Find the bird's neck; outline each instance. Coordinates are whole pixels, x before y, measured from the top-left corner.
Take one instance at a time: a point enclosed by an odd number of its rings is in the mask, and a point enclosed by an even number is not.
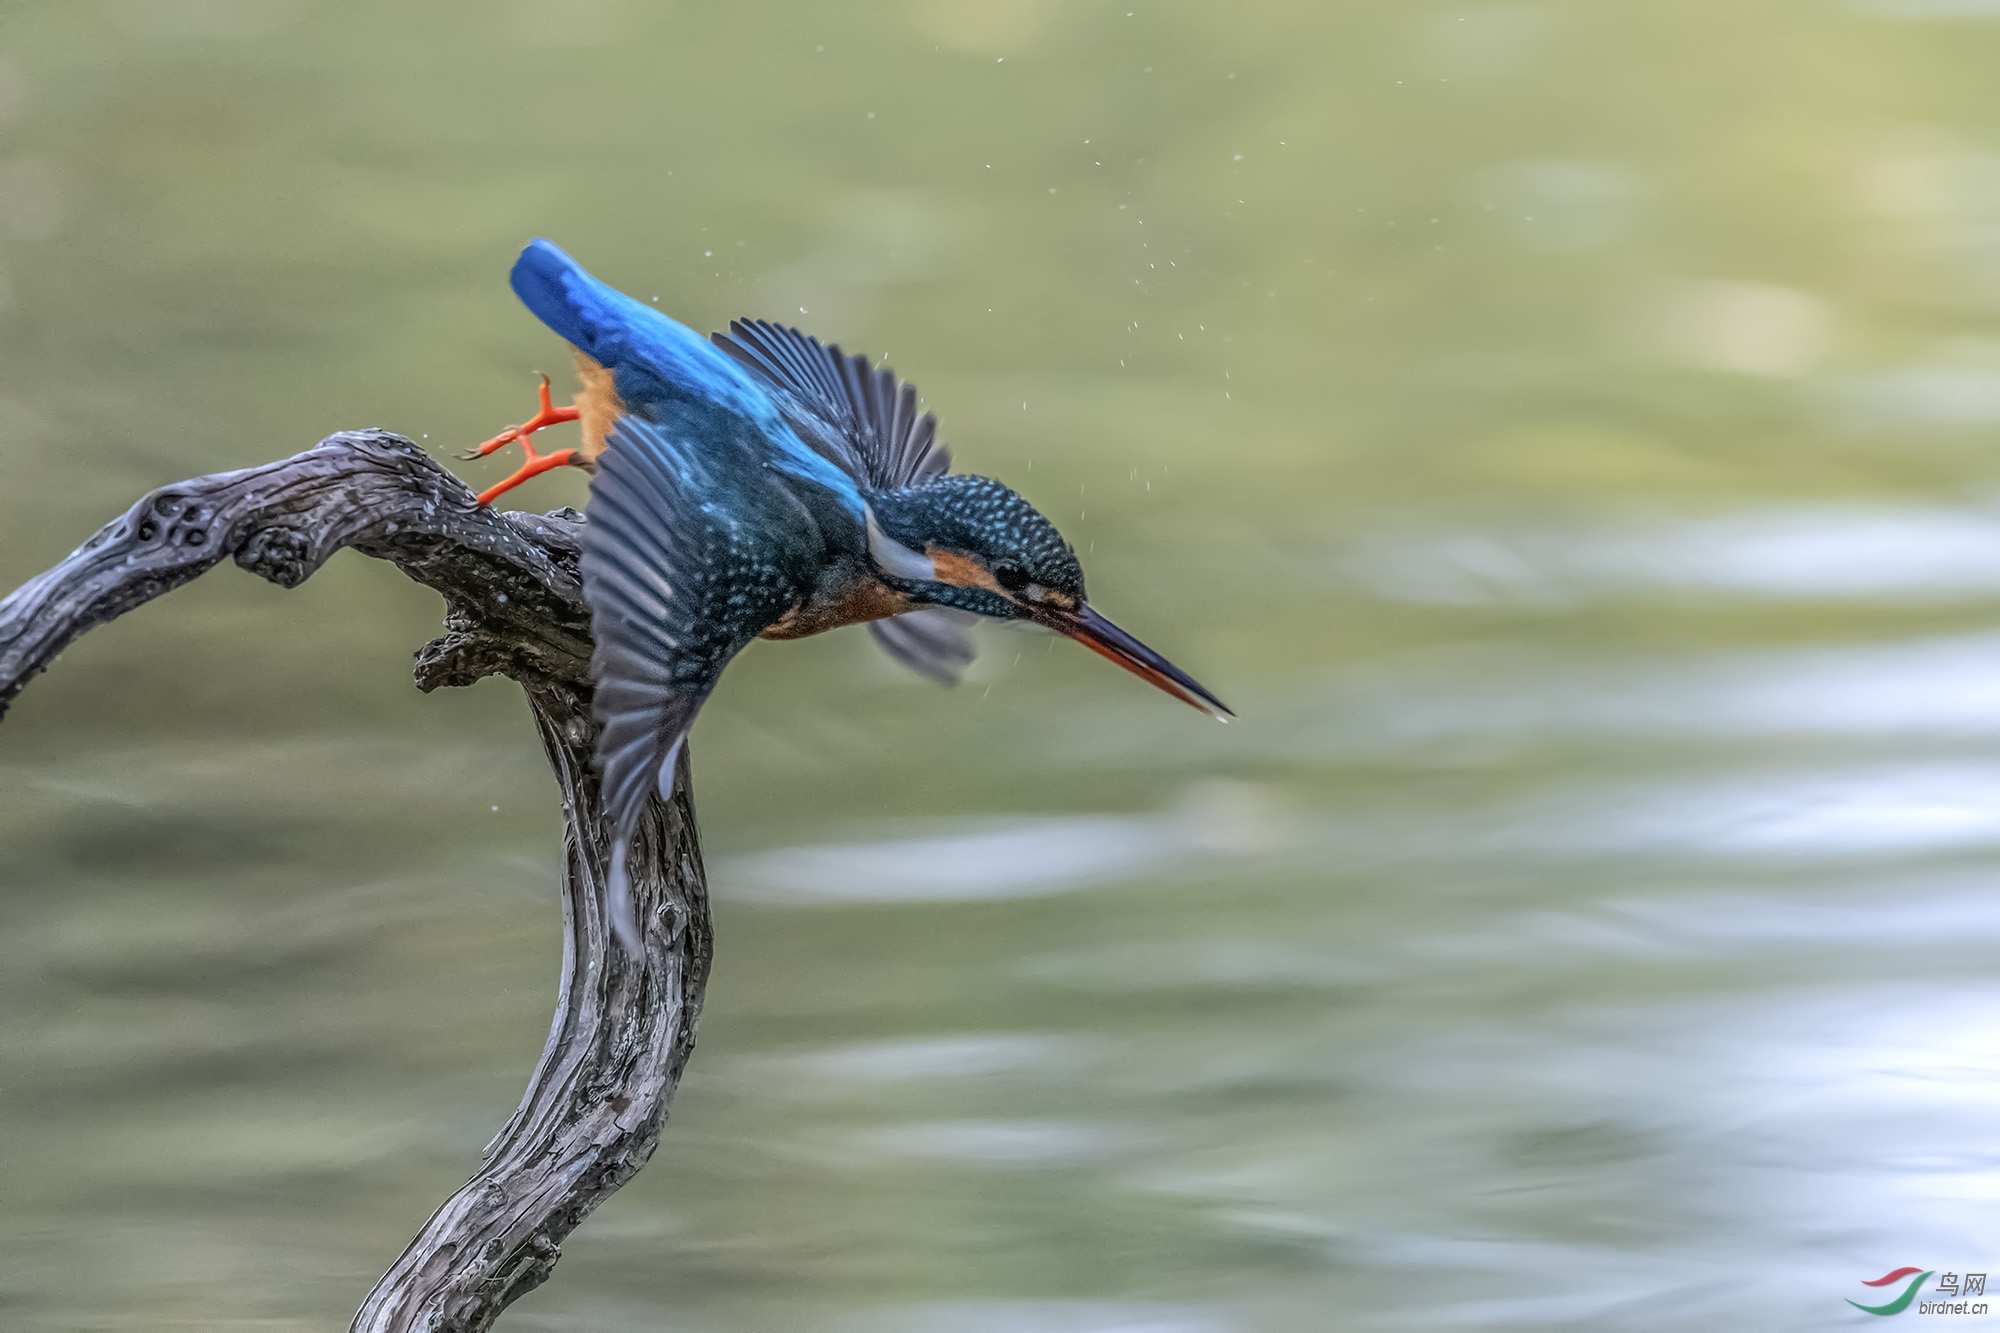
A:
[[[965,550],[971,543],[963,496],[984,480],[969,474],[943,474],[907,488],[867,493],[864,497],[882,530],[901,544],[919,553],[934,545]]]
[[[946,474],[908,488],[867,494],[865,498],[881,535],[895,546],[885,551],[871,533],[871,552],[886,584],[919,605],[947,606],[988,617],[1008,619],[1011,609],[1004,598],[942,567],[942,562],[955,561],[956,572],[964,574],[968,560],[960,553],[978,548],[974,517],[980,509],[968,499],[994,483],[970,474]]]

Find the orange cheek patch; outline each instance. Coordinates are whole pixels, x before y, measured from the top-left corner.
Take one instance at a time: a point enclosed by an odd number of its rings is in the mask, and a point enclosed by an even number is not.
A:
[[[983,588],[1005,596],[1004,591],[985,567],[965,554],[946,550],[933,545],[926,548],[926,554],[933,562],[937,581],[957,586]]]
[[[605,448],[609,431],[626,408],[616,391],[613,373],[580,350],[573,350],[582,387],[572,399],[578,409],[581,429],[581,452],[586,462],[592,462]]]

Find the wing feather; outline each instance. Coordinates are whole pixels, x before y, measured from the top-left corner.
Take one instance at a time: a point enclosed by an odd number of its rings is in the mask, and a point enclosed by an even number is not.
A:
[[[949,452],[936,442],[935,417],[919,411],[915,387],[901,383],[890,369],[872,367],[864,355],[845,356],[837,345],[823,345],[808,334],[764,320],[735,320],[727,332],[711,335],[716,345],[766,383],[785,392],[801,410],[787,413],[804,437],[852,475],[866,490],[895,490],[943,472],[949,467]]]
[[[581,557],[584,594],[592,612],[594,713],[600,729],[596,750],[602,802],[612,828],[613,853],[607,889],[606,917],[626,950],[637,957],[644,946],[632,906],[627,857],[651,793],[671,794],[676,759],[694,718],[721,671],[743,642],[718,636],[712,554],[730,538],[727,529],[698,502],[703,462],[658,425],[627,416],[612,430],[611,445],[598,460]]]
[[[872,637],[892,658],[922,676],[947,686],[957,685],[976,654],[970,629],[977,616],[948,607],[927,607],[867,623]]]

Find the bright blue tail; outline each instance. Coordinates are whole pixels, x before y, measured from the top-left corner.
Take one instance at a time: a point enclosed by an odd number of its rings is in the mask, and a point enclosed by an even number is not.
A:
[[[706,438],[711,430],[694,424],[698,418],[714,423],[717,411],[758,424],[771,450],[773,465],[835,491],[860,515],[861,500],[852,477],[803,444],[781,418],[771,396],[740,365],[711,342],[647,304],[635,300],[598,281],[553,243],[537,238],[524,249],[511,272],[512,289],[535,315],[572,345],[613,372],[616,391],[626,410],[652,422],[677,421],[676,430],[691,439]]]
[[[601,363],[607,362],[609,336],[630,318],[620,319],[616,304],[624,298],[592,277],[561,249],[545,239],[535,239],[522,252],[511,272],[511,287],[529,309],[551,329]]]
[[[527,307],[555,332],[615,374],[621,399],[644,415],[656,400],[682,399],[710,403],[758,419],[772,413],[767,395],[708,340],[658,311],[598,281],[556,245],[539,238],[524,248],[511,273],[511,286]]]

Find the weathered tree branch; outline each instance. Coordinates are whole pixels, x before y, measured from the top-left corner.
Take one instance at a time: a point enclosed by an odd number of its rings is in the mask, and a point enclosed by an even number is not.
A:
[[[0,602],[0,711],[76,637],[202,574],[226,558],[284,587],[297,586],[342,546],[388,561],[446,598],[446,634],[419,651],[415,675],[423,691],[503,674],[522,684],[562,796],[565,821],[563,976],[548,1042],[518,1110],[488,1146],[479,1172],[439,1208],[365,1301],[351,1326],[357,1332],[487,1330],[507,1305],[548,1278],[568,1232],[647,1162],[691,1051],[711,955],[711,927],[685,753],[673,803],[650,808],[630,864],[647,947],[642,965],[617,948],[601,910],[609,840],[590,763],[589,621],[577,574],[582,517],[566,509],[543,516],[495,513],[408,440],[380,430],[336,434],[306,453],[261,467],[197,478],[154,491],[57,565]]]

